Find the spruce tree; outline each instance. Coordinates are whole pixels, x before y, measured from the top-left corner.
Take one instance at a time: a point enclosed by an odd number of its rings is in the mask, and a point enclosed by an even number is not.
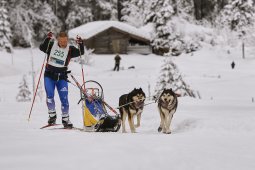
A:
[[[150,9],[145,19],[146,24],[150,22],[154,23],[155,31],[155,35],[152,41],[152,45],[154,52],[158,53],[158,54],[162,55],[167,52],[171,49],[171,45],[176,38],[177,38],[175,33],[173,24],[170,21],[174,13],[173,7],[171,6],[170,1],[171,0],[152,0],[150,7]]]
[[[93,17],[91,9],[87,7],[77,6],[79,5],[74,5],[71,12],[69,13],[65,22],[67,29],[71,29],[79,26],[88,22],[91,22],[93,19]]]
[[[121,11],[122,16],[121,20],[130,24],[136,27],[140,27],[144,25],[145,13],[144,14],[145,8],[145,1],[143,0],[127,0],[122,3],[123,9]]]
[[[28,36],[27,36],[29,31],[30,32],[32,36],[33,40],[42,41],[45,37],[48,31],[57,32],[61,29],[60,25],[61,23],[58,19],[54,14],[51,8],[47,2],[44,2],[36,1],[33,3],[30,1],[20,0],[11,11],[11,25],[13,32],[13,44],[16,46],[21,46],[26,47],[30,46]]]
[[[117,10],[118,6],[117,8],[118,2],[117,1],[119,0],[110,0],[110,3],[112,7],[111,13],[111,17],[110,20],[112,20],[117,21],[118,19],[118,10],[117,12],[118,8]]]
[[[1,49],[5,49],[9,52],[11,52],[12,47],[11,42],[12,33],[11,32],[9,18],[9,14],[7,10],[7,1],[5,0],[1,0],[0,5],[0,47]]]
[[[40,41],[45,38],[45,35],[50,31],[55,32],[59,32],[60,28],[61,30],[61,25],[60,21],[54,13],[52,9],[48,3],[46,2],[41,2],[43,3],[38,3],[37,6],[34,6],[34,13],[36,13],[35,17],[33,19],[33,23],[32,28],[35,35],[34,38],[35,40]]]
[[[228,4],[224,6],[223,10],[222,10],[217,18],[216,23],[217,26],[221,28],[226,28],[232,31],[238,32],[240,36],[242,36],[246,34],[248,30],[252,28],[252,26],[254,26],[255,19],[254,18],[255,14],[255,10],[253,5],[253,1],[251,0],[236,0],[232,1],[228,1],[230,2]]]
[[[88,49],[85,47],[84,55],[83,55],[80,57],[79,57],[72,59],[73,61],[79,63],[79,64],[88,65],[92,65],[94,62],[93,57],[92,57],[94,49]]]
[[[89,3],[91,3],[91,7],[94,19],[95,20],[117,20],[118,16],[117,7],[117,0],[94,0]]]
[[[172,88],[173,91],[181,95],[181,96],[185,96],[196,97],[194,93],[186,83],[185,83],[179,70],[170,57],[167,57],[164,61],[163,65],[162,65],[159,78],[156,85],[155,92],[155,97],[158,98],[164,89],[164,88],[168,89]]]
[[[187,20],[190,21],[194,20],[194,4],[193,0],[176,0],[174,6],[174,10],[177,16],[179,16],[179,17]]]
[[[31,101],[30,94],[31,96],[31,93],[28,86],[27,80],[25,75],[24,75],[21,82],[19,86],[19,90],[20,88],[18,95],[17,94],[16,99],[18,102],[22,102]]]

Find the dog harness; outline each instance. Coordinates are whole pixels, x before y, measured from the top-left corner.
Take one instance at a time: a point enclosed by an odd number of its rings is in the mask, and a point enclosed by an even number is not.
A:
[[[159,100],[159,103],[161,107],[168,110],[172,110],[174,108],[177,101],[175,97],[173,101],[174,102],[169,103],[171,102],[165,102],[161,100]]]
[[[142,110],[143,110],[144,104],[144,102],[140,102],[137,104],[136,104],[133,102],[129,102],[128,100],[128,96],[126,96],[126,103],[128,103],[124,106],[128,106],[129,105],[132,110],[136,110],[137,113],[139,109]]]
[[[139,109],[142,110],[143,110],[144,104],[144,102],[139,102],[136,104],[134,103],[130,104],[130,108],[134,110],[136,110],[137,113]]]

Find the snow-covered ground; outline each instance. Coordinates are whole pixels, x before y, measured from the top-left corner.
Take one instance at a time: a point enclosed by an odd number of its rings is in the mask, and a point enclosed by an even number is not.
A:
[[[45,125],[48,117],[46,103],[37,99],[29,123],[27,120],[31,102],[19,103],[15,101],[19,84],[22,79],[23,73],[27,75],[32,90],[29,73],[31,69],[31,54],[29,49],[16,49],[14,55],[14,64],[12,65],[11,55],[0,51],[0,170],[43,170],[98,169],[121,170],[128,169],[195,170],[253,170],[255,166],[255,102],[252,102],[252,97],[255,98],[255,51],[248,48],[247,59],[243,60],[239,49],[230,49],[230,55],[220,47],[206,47],[200,51],[193,54],[186,54],[174,59],[188,84],[200,93],[202,99],[194,99],[187,97],[179,98],[179,105],[172,123],[172,135],[158,134],[159,116],[156,104],[146,106],[142,115],[142,123],[136,134],[126,133],[93,133],[70,130],[39,130],[41,126]],[[85,67],[85,80],[92,79],[101,83],[104,88],[106,101],[114,107],[118,107],[118,99],[121,94],[126,93],[137,87],[142,87],[147,95],[150,84],[152,93],[159,73],[160,67],[164,58],[158,55],[122,55],[121,64],[125,69],[118,72],[113,72],[114,55],[93,55],[94,65]],[[76,127],[82,127],[81,105],[77,105],[79,98],[79,91],[74,86],[69,85],[69,95],[71,120]],[[37,79],[45,55],[37,49],[33,49]],[[71,63],[70,68],[81,82],[81,69],[77,63]],[[60,105],[58,96],[56,96],[58,122],[60,122]],[[232,70],[230,64],[234,60],[236,64],[236,69]],[[126,69],[134,64],[135,69]]]

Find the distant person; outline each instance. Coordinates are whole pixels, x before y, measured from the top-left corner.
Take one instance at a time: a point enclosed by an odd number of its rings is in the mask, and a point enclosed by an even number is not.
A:
[[[40,43],[40,50],[47,54],[47,63],[45,67],[44,80],[46,94],[47,99],[46,99],[48,110],[49,117],[48,122],[49,125],[52,125],[56,124],[57,115],[56,114],[54,95],[55,88],[57,89],[61,103],[62,117],[62,123],[65,128],[72,128],[73,126],[69,119],[69,111],[68,92],[67,71],[69,63],[71,58],[77,57],[84,54],[84,46],[81,37],[77,37],[76,41],[79,46],[79,49],[68,43],[68,35],[64,32],[60,32],[57,37],[57,40],[51,41],[53,35],[51,31],[47,35],[47,37],[41,45]]]
[[[120,62],[121,58],[118,53],[117,54],[114,59],[115,59],[115,63],[114,72],[115,70],[119,71]]]
[[[234,69],[235,68],[235,64],[234,60],[231,64],[231,68]]]

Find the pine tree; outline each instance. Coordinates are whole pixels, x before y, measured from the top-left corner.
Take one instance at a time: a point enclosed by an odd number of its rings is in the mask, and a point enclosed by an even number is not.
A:
[[[92,65],[94,61],[92,57],[94,49],[87,49],[85,46],[85,49],[83,57],[80,62],[80,64],[91,65]]]
[[[52,9],[54,9],[54,13],[60,21],[61,29],[62,30],[67,30],[68,26],[68,24],[66,24],[66,21],[70,12],[72,12],[72,9],[76,2],[75,0],[55,0],[51,2]]]
[[[118,0],[110,0],[110,1],[112,8],[111,12],[111,16],[110,20],[118,21],[116,20],[118,20],[118,16],[117,5],[118,1],[117,3]]]
[[[152,41],[152,45],[154,52],[158,53],[158,54],[162,55],[167,52],[169,52],[169,49],[171,49],[171,45],[174,40],[175,42],[176,36],[174,33],[174,25],[170,22],[174,12],[173,8],[170,3],[170,0],[152,0],[150,7],[150,10],[145,19],[146,23],[150,22],[154,23],[155,29],[155,36]]]
[[[231,1],[226,5],[225,6],[217,18],[216,23],[220,28],[224,28],[224,27],[232,31],[234,31],[238,32],[240,36],[242,36],[246,34],[249,29],[251,29],[252,26],[254,26],[255,19],[254,18],[255,14],[255,10],[253,5],[253,1],[251,0],[233,0],[235,1]]]
[[[6,0],[1,0],[0,5],[0,47],[1,49],[5,49],[9,52],[11,52],[12,47],[11,42],[12,33],[11,32],[9,18],[9,14],[7,10],[7,4]]]
[[[179,1],[175,1],[174,9],[177,16],[178,16],[189,21],[194,20],[194,4],[193,0],[177,0]]]
[[[117,0],[94,0],[92,1],[91,2],[91,7],[94,19],[95,20],[117,20],[118,16],[117,11]]]
[[[155,95],[157,99],[158,98],[162,92],[164,88],[168,89],[172,88],[173,91],[179,94],[181,94],[181,96],[185,96],[196,97],[194,93],[190,88],[184,81],[177,67],[177,65],[175,65],[170,57],[169,57],[165,59],[163,64],[161,68],[159,79],[156,85],[155,91]]]
[[[45,35],[48,31],[57,32],[60,30],[60,26],[61,22],[59,22],[58,18],[55,16],[50,6],[45,2],[36,1],[33,3],[29,1],[20,0],[22,1],[18,1],[14,8],[11,11],[11,24],[13,32],[13,44],[16,46],[21,46],[26,47],[30,46],[29,40],[30,41],[31,41],[28,37],[27,35],[31,34],[32,35],[32,39],[35,40],[40,41],[45,38]]]
[[[85,47],[84,55],[81,56],[81,58],[79,57],[72,59],[74,62],[78,62],[79,64],[88,65],[92,65],[94,61],[92,57],[94,49],[88,49]]]
[[[126,1],[124,0],[117,0],[117,11],[118,21],[121,21],[122,16],[123,16],[121,12],[123,8],[123,3]]]
[[[145,15],[145,1],[143,0],[127,0],[122,3],[123,9],[121,11],[122,16],[121,20],[130,24],[136,27],[140,27],[144,25]]]
[[[20,88],[18,95],[17,94],[16,99],[18,102],[22,102],[31,101],[30,94],[31,96],[31,93],[28,86],[27,80],[25,75],[24,75],[22,80],[19,86],[19,90]]]
[[[93,19],[93,17],[91,9],[87,7],[77,6],[79,5],[74,5],[71,12],[69,13],[65,22],[67,29],[71,29],[86,23],[89,22],[91,22]]]
[[[33,19],[33,25],[32,27],[35,35],[34,38],[35,40],[40,41],[45,38],[46,33],[50,31],[55,32],[59,32],[60,28],[61,30],[61,25],[60,21],[54,13],[52,9],[49,5],[48,3],[44,2],[42,3],[38,3],[37,6],[34,6],[34,13],[36,13],[35,17]]]

